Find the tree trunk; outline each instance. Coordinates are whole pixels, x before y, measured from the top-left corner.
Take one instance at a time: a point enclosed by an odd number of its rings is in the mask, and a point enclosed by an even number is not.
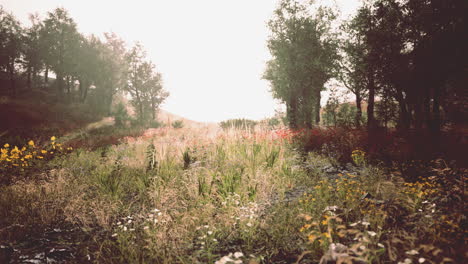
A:
[[[79,92],[80,102],[83,103],[86,101],[89,85],[88,81],[87,80],[82,78],[82,79],[79,80]]]
[[[424,109],[423,107],[424,115],[424,121],[425,127],[426,129],[430,128],[431,122],[431,102],[430,89],[426,89],[426,94],[424,102]]]
[[[355,124],[358,129],[361,125],[362,109],[361,102],[362,104],[362,99],[359,93],[357,93],[356,96],[356,107],[357,109],[355,119]]]
[[[368,102],[367,111],[368,121],[367,126],[369,130],[373,130],[371,129],[375,128],[374,109],[375,90],[375,86],[374,81],[373,72],[368,75],[368,82],[367,87],[369,96],[368,97]]]
[[[137,100],[137,102],[139,110],[139,117],[141,122],[143,122],[144,121],[143,106],[138,89],[135,89]]]
[[[56,79],[57,89],[58,93],[61,94],[63,93],[63,76],[61,71],[60,71],[58,72],[57,73]]]
[[[396,99],[399,105],[399,128],[404,131],[408,131],[410,124],[409,110],[407,108],[406,101],[404,97],[403,98],[403,93],[402,89],[397,89]]]
[[[48,87],[48,80],[49,80],[48,76],[49,70],[49,68],[46,64],[45,71],[45,77],[44,81],[45,83],[45,87]]]
[[[14,62],[9,62],[8,65],[8,70],[10,82],[10,88],[14,96],[16,96],[18,94],[15,83],[15,79]]]
[[[27,70],[27,87],[30,91],[32,89],[31,80],[31,72],[32,70],[30,65],[28,63]]]
[[[440,117],[440,88],[438,87],[434,87],[433,107],[433,118],[431,128],[432,128],[432,132],[439,135],[441,122]]]
[[[303,96],[303,100],[304,102],[302,111],[303,113],[303,119],[300,126],[302,127],[304,125],[306,128],[311,129],[312,127],[313,117],[314,111],[314,107],[313,103],[314,103],[313,99],[310,95],[310,90],[306,88],[304,88],[302,96]]]
[[[83,88],[84,90],[83,80],[81,77],[79,80],[78,78],[79,86],[78,85],[79,93],[79,98],[80,102],[82,102],[83,94],[84,93]]]
[[[34,67],[33,66],[32,73],[32,86],[35,90],[37,87],[37,69]]]
[[[320,121],[320,111],[321,107],[320,103],[321,99],[321,90],[319,87],[316,92],[315,105],[314,109],[315,113],[315,125],[319,125]]]
[[[291,98],[289,103],[287,106],[287,114],[289,123],[289,127],[292,129],[297,129],[297,98]]]
[[[156,120],[156,109],[155,100],[154,97],[151,101],[152,119],[155,120]]]
[[[67,94],[70,95],[71,91],[71,80],[70,76],[67,76],[66,80],[67,84]]]

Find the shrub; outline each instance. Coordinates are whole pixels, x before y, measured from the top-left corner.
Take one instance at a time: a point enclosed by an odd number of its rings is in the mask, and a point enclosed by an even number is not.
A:
[[[183,128],[184,124],[182,120],[177,120],[173,122],[172,123],[172,127],[176,129]]]
[[[118,103],[120,104],[117,104],[115,109],[112,114],[113,114],[115,122],[115,125],[120,127],[125,125],[125,122],[130,120],[130,117],[124,104],[122,103]]]
[[[151,120],[150,122],[149,120],[148,127],[151,128],[160,128],[165,126],[164,123],[160,122],[157,120]]]

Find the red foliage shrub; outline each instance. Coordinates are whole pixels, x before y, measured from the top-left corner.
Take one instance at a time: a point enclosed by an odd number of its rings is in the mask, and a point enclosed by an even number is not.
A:
[[[412,130],[404,132],[393,130],[377,129],[371,132],[364,129],[349,129],[339,128],[316,128],[309,130],[303,130],[292,133],[293,143],[300,149],[305,152],[313,151],[328,155],[344,163],[351,162],[351,154],[353,150],[360,149],[366,151],[368,162],[383,162],[388,165],[404,163],[412,160],[429,161],[433,159],[440,158],[455,160],[462,166],[466,166],[467,160],[467,156],[462,153],[466,152],[467,143],[456,139],[452,133],[444,132],[440,134],[436,134],[432,133],[428,130]]]

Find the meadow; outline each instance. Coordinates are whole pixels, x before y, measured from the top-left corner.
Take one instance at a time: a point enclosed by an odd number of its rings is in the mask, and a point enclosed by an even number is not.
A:
[[[465,256],[464,178],[467,172],[452,168],[442,160],[434,160],[427,174],[408,182],[398,169],[370,163],[366,151],[357,149],[348,154],[351,162],[345,166],[326,152],[303,152],[297,134],[287,129],[268,130],[264,129],[250,130],[199,128],[178,128],[164,127],[147,130],[138,135],[122,136],[113,144],[92,148],[93,136],[83,137],[89,144],[54,137],[40,142],[29,141],[24,148],[3,144],[1,160],[2,177],[15,177],[0,187],[0,242],[3,261],[37,260],[39,264],[51,260],[65,263],[325,263],[424,263],[461,263]],[[89,132],[99,135],[99,128]],[[108,133],[112,127],[100,128]]]

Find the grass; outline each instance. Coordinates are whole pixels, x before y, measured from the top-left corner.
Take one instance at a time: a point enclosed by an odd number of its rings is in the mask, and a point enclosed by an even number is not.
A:
[[[338,161],[314,152],[304,156],[296,151],[290,140],[293,133],[286,132],[225,130],[216,132],[202,129],[168,127],[148,130],[138,136],[129,136],[112,141],[113,145],[99,145],[96,138],[125,134],[108,127],[94,131],[95,136],[82,136],[86,140],[83,148],[75,140],[73,152],[53,159],[42,165],[35,176],[0,187],[0,244],[17,245],[33,234],[47,229],[70,225],[76,227],[80,235],[73,236],[76,247],[76,262],[86,259],[100,263],[227,263],[241,260],[245,263],[317,263],[331,246],[340,243],[347,247],[342,259],[375,263],[401,262],[426,263],[456,263],[464,258],[463,228],[466,223],[463,204],[464,184],[463,171],[448,167],[440,159],[431,166],[433,173],[413,182],[405,182],[402,174],[391,168],[372,166],[367,163],[365,151],[354,151],[351,158],[357,164],[356,173],[329,175],[323,173],[323,168]],[[294,199],[288,199],[288,193],[297,189],[306,190]]]

